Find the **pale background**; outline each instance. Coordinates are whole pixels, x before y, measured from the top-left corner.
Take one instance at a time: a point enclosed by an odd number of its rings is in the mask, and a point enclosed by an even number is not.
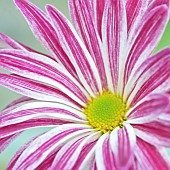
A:
[[[37,50],[45,52],[41,45],[36,41],[23,17],[14,5],[12,0],[0,0],[0,32],[4,33],[9,36]],[[0,170],[4,170],[9,160],[19,147],[20,146],[26,141],[40,132],[44,131],[46,130],[41,128],[41,129],[34,130],[30,130],[25,133],[17,140],[13,142],[7,150],[0,155]],[[61,11],[68,17],[69,17],[67,5],[67,0],[30,0],[39,7],[44,10],[44,7],[46,3],[51,4],[55,6]],[[8,104],[12,101],[20,97],[21,96],[7,89],[0,86],[0,110],[1,110]],[[166,30],[164,35],[157,49],[155,50],[157,51],[166,46],[170,46],[170,21],[169,23]]]

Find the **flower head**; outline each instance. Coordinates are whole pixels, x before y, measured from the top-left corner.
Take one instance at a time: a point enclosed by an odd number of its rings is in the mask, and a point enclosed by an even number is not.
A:
[[[17,42],[6,35],[0,34],[1,41],[6,49],[0,50],[0,67],[11,72],[12,74],[0,73],[0,84],[14,91],[26,96],[13,102],[0,113],[0,151],[3,151],[12,140],[25,130],[38,127],[53,127],[48,132],[41,134],[30,141],[18,151],[9,164],[7,169],[19,170],[28,169],[49,169],[53,170],[86,169],[112,170],[117,169],[169,169],[168,158],[164,148],[170,147],[170,133],[169,96],[168,91],[170,87],[170,48],[166,48],[153,56],[151,56],[162,35],[169,18],[169,1],[119,0],[68,0],[70,12],[73,25],[56,9],[50,5],[46,5],[47,15],[27,0],[15,0],[16,5],[24,16],[38,41],[45,47],[49,54],[45,55]]]

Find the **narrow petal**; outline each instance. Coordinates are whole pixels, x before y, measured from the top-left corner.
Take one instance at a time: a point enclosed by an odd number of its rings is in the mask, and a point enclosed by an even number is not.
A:
[[[98,31],[98,33],[102,39],[102,20],[105,4],[105,0],[92,0],[93,8],[94,12],[95,24]]]
[[[0,127],[0,131],[1,137],[0,135],[0,140],[3,140],[11,136],[20,133],[18,132],[22,132],[26,130],[35,128],[44,127],[56,127],[56,126],[68,123],[72,123],[68,121],[59,120],[50,118],[33,118],[35,119],[26,120],[28,121],[23,121],[19,123],[12,124],[4,126],[2,126]]]
[[[15,75],[9,75],[1,73],[0,74],[0,85],[2,85],[16,92],[34,99],[45,101],[51,101],[55,102],[64,103],[67,105],[69,105],[77,108],[77,106],[79,107],[81,106],[77,104],[65,94],[53,87],[37,82],[31,80],[26,78]],[[84,105],[83,102],[82,105]]]
[[[136,136],[134,130],[132,126],[128,124],[127,124],[121,129],[119,129],[117,128],[111,132],[110,139],[110,144],[112,151],[114,155],[116,165],[117,169],[128,169],[133,163],[134,149],[136,145]]]
[[[146,60],[146,58],[150,57],[150,56],[158,44],[162,36],[168,21],[168,10],[166,5],[162,5],[160,6],[155,8],[147,13],[142,19],[140,23],[141,23],[136,29],[135,34],[130,39],[128,36],[128,42],[126,43],[131,45],[128,48],[128,55],[126,59],[125,70],[124,82],[127,82],[128,78],[129,78],[130,74],[134,72],[142,62]]]
[[[162,120],[158,119],[158,120],[148,123],[141,125],[133,125],[135,129],[135,131],[137,135],[138,136],[145,141],[153,145],[167,147],[169,148],[170,146],[170,135],[169,131],[170,125],[170,121]]]
[[[91,133],[93,134],[89,134],[89,135],[82,138],[78,137],[73,140],[69,141],[68,143],[63,146],[57,154],[55,158],[51,167],[51,170],[54,169],[61,169],[65,170],[69,169],[73,169],[73,167],[76,163],[77,161],[79,164],[79,157],[81,152],[87,144],[91,143],[95,144],[95,141],[99,138],[100,134],[98,133]]]
[[[169,103],[169,101],[167,97],[163,95],[157,94],[152,94],[154,95],[149,95],[149,96],[142,100],[129,110],[126,116],[128,117],[128,118],[127,122],[133,124],[142,124],[150,122],[157,119],[163,112],[165,112],[167,107]]]
[[[35,36],[38,40],[53,56],[60,64],[64,65],[67,70],[74,75],[75,75],[75,70],[73,66],[71,61],[69,60],[67,55],[66,54],[63,50],[60,44],[60,40],[56,35],[55,31],[51,23],[45,13],[41,10],[28,1],[26,0],[14,0],[16,4],[28,23],[31,29]]]
[[[96,28],[95,26],[94,13],[92,6],[91,0],[69,0],[69,7],[72,21],[76,29],[83,41],[86,46],[87,49],[90,53],[94,60],[97,67],[98,68],[102,83],[103,83],[103,88],[106,88],[107,86],[105,70],[102,56],[101,45],[101,41]]]
[[[13,169],[34,169],[38,166],[46,159],[49,154],[55,151],[70,140],[74,140],[74,136],[76,138],[78,135],[80,138],[87,135],[92,131],[88,126],[82,125],[66,124],[68,125],[64,125],[60,126],[59,127],[47,132],[36,139],[26,148],[17,161],[14,166]]]
[[[55,119],[59,121],[78,122],[82,122],[84,121],[86,117],[85,116],[82,112],[77,110],[73,108],[72,107],[57,103],[41,102],[33,102],[21,106],[11,111],[10,111],[6,114],[1,116],[0,119],[0,127],[8,126],[14,124],[22,122],[35,118],[51,118]],[[3,130],[2,133],[3,135]]]
[[[164,158],[162,154],[157,148],[152,145],[149,144],[138,138],[137,141],[137,146],[135,151],[135,155],[137,159],[139,164],[140,164],[141,169],[158,170],[163,169],[161,170],[166,170],[170,169],[170,167]]]
[[[54,24],[58,38],[63,48],[69,57],[73,64],[75,68],[79,78],[81,82],[89,93],[90,93],[93,97],[96,92],[101,92],[102,90],[101,82],[98,71],[94,62],[92,58],[87,50],[85,46],[70,23],[58,10],[51,6],[47,6],[47,10]]]
[[[74,99],[75,99],[80,97],[82,101],[86,102],[87,100],[88,95],[87,93],[81,85],[64,69],[59,65],[52,60],[48,58],[42,57],[41,55],[33,53],[14,50],[1,50],[0,53],[0,67],[1,67],[15,74],[38,81],[40,81],[46,84],[49,84],[59,89],[68,95],[72,93],[73,96],[69,96]]]
[[[11,135],[10,135],[4,138],[0,138],[0,153],[5,150],[8,146],[20,133],[15,134]]]
[[[166,83],[169,83],[170,73],[170,48],[166,48],[168,49],[165,49],[154,56],[149,58],[140,65],[140,66],[135,73],[131,75],[125,89],[124,97],[127,98],[128,98],[128,103],[133,106],[134,105],[139,101],[150,93],[154,91],[156,93],[158,88],[159,91],[157,92],[162,92],[167,90],[166,88],[169,87],[169,85],[165,88],[161,88],[159,87],[162,85]]]
[[[108,84],[110,90],[116,93],[122,93],[123,77],[122,77],[124,70],[124,58],[126,55],[126,47],[127,29],[126,14],[125,5],[123,0],[117,1],[107,0],[106,3],[103,16],[102,29],[102,38],[104,47],[106,51],[105,57],[104,61],[105,61],[106,72]]]
[[[112,152],[111,151],[111,147],[109,143],[109,134],[107,133],[103,135],[99,138],[99,139],[96,145],[95,153],[95,157],[96,161],[97,169],[102,170],[112,169],[116,169],[115,160],[115,158]]]

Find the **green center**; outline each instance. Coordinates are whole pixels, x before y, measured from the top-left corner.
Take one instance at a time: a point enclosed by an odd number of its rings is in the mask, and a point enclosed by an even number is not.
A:
[[[100,95],[96,98],[94,98],[88,103],[86,108],[85,108],[84,112],[87,116],[88,124],[89,124],[93,127],[105,133],[108,132],[112,131],[115,127],[120,126],[118,127],[123,127],[123,121],[127,120],[126,119],[125,115],[126,113],[129,109],[127,106],[125,101],[123,101],[123,98],[110,92],[104,92],[104,93]]]

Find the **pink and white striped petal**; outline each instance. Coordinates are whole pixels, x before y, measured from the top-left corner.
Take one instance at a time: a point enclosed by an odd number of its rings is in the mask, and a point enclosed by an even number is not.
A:
[[[85,121],[86,117],[82,112],[69,106],[67,106],[63,104],[58,103],[40,102],[33,102],[21,106],[11,111],[10,111],[6,114],[1,116],[0,119],[0,127],[8,126],[14,124],[29,120],[35,118],[52,118],[58,120],[72,122],[82,123]]]
[[[63,146],[57,154],[55,158],[51,167],[51,170],[54,169],[62,169],[64,170],[73,169],[74,166],[78,166],[75,164],[80,164],[80,169],[84,169],[81,167],[81,163],[79,161],[79,157],[84,148],[88,145],[91,144],[95,145],[96,141],[100,136],[100,132],[95,132],[97,133],[92,132],[92,134],[88,134],[88,136],[85,136],[81,138],[79,137],[73,139]]]
[[[162,120],[158,119],[158,120],[145,124],[141,125],[133,125],[135,129],[136,135],[138,136],[145,141],[153,145],[157,146],[170,147],[170,135],[169,131],[170,125],[170,121]]]
[[[98,31],[98,33],[102,39],[102,19],[105,5],[105,1],[107,0],[91,0],[92,2],[93,9],[94,13],[95,24]]]
[[[91,56],[80,38],[71,24],[64,15],[61,14],[58,10],[53,7],[48,5],[47,7],[46,7],[51,19],[54,24],[58,38],[60,41],[61,45],[69,57],[69,58],[72,62],[76,70],[78,76],[81,82],[84,86],[86,90],[90,93],[90,95],[94,97],[97,93],[98,92],[102,93],[102,86],[98,70]]]
[[[110,0],[106,0],[105,4],[106,3],[103,15],[102,28],[102,39],[104,48],[106,52],[104,59],[108,84],[109,89],[114,92],[117,93],[121,94],[122,92],[123,86],[123,78],[122,76],[124,71],[124,67],[125,61],[124,59],[126,55],[127,28],[126,15],[125,5],[123,0],[115,1]]]
[[[55,102],[62,103],[66,105],[72,106],[74,108],[81,108],[81,104],[79,105],[65,94],[53,87],[37,82],[31,80],[26,78],[15,75],[11,75],[0,73],[0,85],[2,85],[16,92],[29,97],[35,99],[43,101],[50,101]],[[82,105],[84,105],[83,102]]]
[[[126,123],[122,129],[117,128],[112,131],[110,135],[106,133],[99,139],[96,145],[96,160],[97,168],[102,169],[100,170],[111,169],[129,169],[133,162],[133,151],[135,147],[136,143],[136,137],[133,129],[131,125],[127,124]]]
[[[96,161],[97,169],[102,170],[112,169],[116,169],[115,158],[111,150],[111,147],[109,141],[109,135],[110,134],[106,133],[102,135],[99,139],[96,144],[95,155],[95,156]]]
[[[153,94],[151,95],[150,95],[139,102],[127,112],[126,117],[127,115],[128,119],[126,122],[132,124],[143,124],[151,122],[154,120],[158,119],[159,115],[161,115],[164,111],[165,113],[167,106],[168,108],[169,103],[169,99],[165,96],[160,94]]]
[[[29,25],[33,33],[39,42],[52,54],[54,59],[62,65],[64,65],[65,68],[76,77],[75,70],[72,64],[67,55],[62,48],[60,44],[60,40],[56,35],[55,31],[48,17],[43,11],[38,8],[28,1],[26,0],[14,0],[14,1],[25,18]]]
[[[134,150],[136,146],[136,136],[135,132],[133,128],[130,124],[124,124],[124,127],[121,129],[117,128],[111,132],[110,139],[110,144],[112,151],[114,155],[116,165],[117,169],[127,169],[133,164],[134,156]]]
[[[23,122],[8,125],[4,126],[1,126],[0,129],[1,137],[0,135],[0,140],[2,140],[12,135],[19,134],[17,133],[22,132],[29,129],[33,129],[33,128],[35,129],[41,127],[46,127],[51,128],[51,127],[53,128],[59,126],[57,125],[61,125],[70,123],[72,122],[57,119],[47,118],[32,118],[34,119],[30,119],[26,121],[21,121]]]
[[[58,127],[53,129],[42,135],[33,141],[23,152],[13,167],[13,169],[21,170],[22,169],[34,169],[38,167],[47,157],[49,154],[53,152],[58,150],[61,146],[65,145],[70,139],[73,139],[79,136],[81,138],[89,134],[93,131],[89,126],[76,124],[65,124],[67,125],[62,125]]]
[[[52,60],[48,58],[42,57],[41,55],[33,53],[14,50],[1,50],[0,53],[0,67],[1,67],[15,74],[38,81],[42,82],[46,84],[50,84],[50,85],[55,87],[61,91],[67,94],[68,96],[71,95],[70,97],[76,100],[77,99],[83,101],[84,101],[85,104],[89,95],[87,93],[77,80],[70,74],[58,64]]]
[[[20,133],[16,133],[18,134],[13,134],[8,136],[4,138],[1,138],[0,136],[0,153],[4,151],[8,146]]]
[[[93,60],[94,60],[99,72],[103,86],[103,88],[106,88],[107,86],[106,77],[102,54],[101,40],[98,34],[97,30],[95,26],[94,13],[91,0],[69,0],[69,7],[72,21],[76,29],[76,30],[79,34],[79,35],[82,39],[87,49],[93,58]]]
[[[128,37],[128,42],[126,43],[131,45],[128,48],[128,55],[126,59],[125,69],[124,82],[126,83],[128,80],[130,75],[136,71],[141,63],[147,59],[152,53],[156,47],[162,36],[168,21],[168,9],[166,5],[162,5],[160,6],[155,8],[150,11],[144,16],[140,22],[142,24],[139,24],[136,28],[135,33],[132,37]]]
[[[162,169],[163,170],[168,170],[170,169],[170,165],[167,164],[169,164],[166,159],[166,158],[164,159],[165,154],[163,154],[161,149],[158,149],[152,145],[144,141],[139,138],[137,138],[137,145],[135,151],[135,155],[139,164],[141,168],[141,169],[158,170]]]
[[[128,99],[128,104],[132,106],[133,106],[139,101],[150,93],[154,91],[156,93],[158,89],[158,93],[166,91],[170,84],[169,85],[170,75],[170,48],[166,48],[157,54],[152,57],[149,58],[141,64],[134,74],[132,74],[125,88],[124,97],[124,98]],[[166,87],[167,88],[160,88],[162,84],[163,86],[166,82]]]

